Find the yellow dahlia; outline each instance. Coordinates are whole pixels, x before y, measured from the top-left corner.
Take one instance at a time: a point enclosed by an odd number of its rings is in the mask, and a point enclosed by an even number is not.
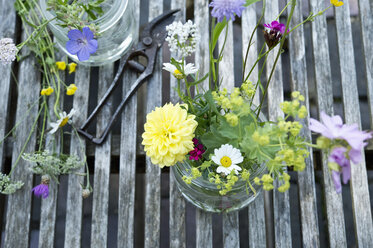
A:
[[[198,124],[195,120],[195,116],[187,113],[187,110],[182,108],[179,104],[174,105],[170,102],[162,107],[158,107],[153,111],[147,115],[146,122],[144,126],[145,131],[142,135],[143,140],[142,143],[147,156],[151,158],[152,163],[158,165],[162,168],[165,166],[171,166],[184,159],[188,152],[194,149],[193,144],[194,132]]]

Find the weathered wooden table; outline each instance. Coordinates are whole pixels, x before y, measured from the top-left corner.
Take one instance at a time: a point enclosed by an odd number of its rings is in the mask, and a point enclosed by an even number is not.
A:
[[[291,190],[284,194],[275,192],[260,195],[256,201],[240,212],[218,215],[200,211],[184,201],[168,171],[162,171],[145,157],[141,145],[141,132],[145,114],[166,101],[176,101],[177,97],[168,90],[176,83],[161,71],[163,61],[167,62],[169,56],[166,46],[158,60],[154,75],[125,108],[119,125],[102,146],[94,146],[87,142],[81,150],[75,137],[67,141],[63,150],[82,157],[86,153],[89,164],[94,171],[92,176],[94,192],[90,198],[83,200],[81,194],[82,177],[75,175],[60,178],[60,185],[52,184],[50,196],[42,200],[33,197],[30,191],[39,181],[26,169],[28,164],[22,160],[12,176],[25,182],[24,188],[11,196],[0,196],[1,247],[134,247],[266,247],[318,247],[328,245],[332,247],[373,247],[373,227],[366,164],[353,165],[350,186],[344,186],[342,195],[336,193],[328,171],[326,154],[309,157],[306,170],[300,173],[292,173],[293,180]],[[322,110],[332,115],[334,106],[335,112],[342,115],[347,123],[367,121],[366,128],[371,128],[373,123],[373,33],[371,29],[373,21],[371,0],[358,0],[359,13],[356,17],[350,18],[350,7],[355,6],[355,1],[350,0],[342,7],[335,9],[335,15],[317,17],[313,23],[300,28],[290,36],[288,49],[283,55],[270,86],[267,103],[269,119],[274,120],[281,115],[279,103],[289,95],[289,89],[298,90],[304,95],[312,116],[317,117]],[[20,63],[9,66],[0,66],[0,141],[14,124],[19,122],[31,103],[38,99],[40,88],[40,76],[34,59],[30,57]],[[207,0],[197,0],[187,9],[185,0],[152,0],[148,4],[135,0],[136,18],[143,23],[171,8],[182,8],[182,14],[178,16],[179,20],[185,20],[186,16],[193,18],[200,28],[201,38],[195,57],[195,63],[203,73],[208,71],[209,6]],[[65,98],[65,105],[78,111],[73,125],[80,126],[93,106],[106,90],[114,74],[114,64],[97,68],[78,67],[74,82],[80,87],[73,98]],[[225,53],[219,73],[225,87],[232,87],[242,81],[233,72],[242,70],[242,55],[258,17],[258,6],[253,5],[246,9],[240,22],[230,23]],[[21,150],[34,121],[23,121],[7,142],[0,143],[0,170],[7,172]],[[13,1],[1,0],[0,9],[0,37],[10,37],[19,41],[22,30],[13,7]],[[297,5],[293,25],[302,21],[302,9],[308,6],[310,11],[317,12],[326,6],[323,0],[305,0]],[[279,13],[279,1],[267,1],[265,23],[271,22]],[[97,132],[102,130],[111,111],[108,107],[102,113],[97,124]],[[129,73],[124,76],[123,93],[127,90],[135,75]],[[37,141],[34,134],[24,151],[32,152]],[[249,66],[255,61],[258,49],[250,49]],[[260,30],[253,40],[258,48],[263,41]],[[38,110],[34,108],[27,119],[32,120],[37,116]],[[266,73],[274,60],[274,55],[269,57]],[[253,72],[251,80],[256,81],[257,70]],[[353,32],[352,24],[362,32]],[[309,131],[303,134],[311,138]],[[360,111],[358,88],[360,92]]]

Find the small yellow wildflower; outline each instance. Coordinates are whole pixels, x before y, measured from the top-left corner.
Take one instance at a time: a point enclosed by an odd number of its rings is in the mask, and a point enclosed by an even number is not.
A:
[[[77,90],[77,86],[74,84],[70,84],[67,88],[66,94],[69,95],[74,95],[76,90]]]
[[[44,96],[49,96],[50,95],[54,92],[53,88],[49,87],[48,88],[42,89],[40,94],[43,96],[46,95]]]
[[[56,65],[59,70],[65,70],[66,68],[66,63],[63,61],[60,61],[56,62]]]
[[[235,114],[231,113],[227,113],[225,116],[226,119],[229,124],[229,125],[233,127],[238,125],[238,116]]]
[[[343,5],[344,3],[342,1],[336,0],[330,0],[330,3],[336,7],[339,7]]]
[[[77,64],[73,62],[71,63],[69,63],[68,66],[69,70],[69,74],[70,74],[76,71],[76,68]]]

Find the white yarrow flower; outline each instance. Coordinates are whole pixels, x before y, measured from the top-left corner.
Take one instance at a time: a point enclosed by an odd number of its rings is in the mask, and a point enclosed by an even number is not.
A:
[[[166,40],[169,45],[171,53],[172,52],[178,53],[181,57],[185,57],[190,55],[195,52],[197,41],[198,43],[199,37],[197,26],[189,19],[184,25],[180,22],[174,22],[166,27],[168,34]]]
[[[16,55],[18,51],[17,47],[16,46],[11,38],[4,38],[0,39],[0,62],[2,62],[4,64],[9,64],[16,59]]]
[[[230,174],[233,169],[236,175],[237,174],[239,173],[237,172],[242,170],[242,168],[236,164],[243,162],[243,158],[241,153],[239,149],[233,147],[232,145],[228,144],[224,144],[218,149],[214,149],[214,154],[211,159],[219,166],[216,171],[218,173],[225,173],[223,174],[228,175]]]
[[[188,76],[188,75],[196,73],[198,70],[199,69],[195,68],[193,63],[190,63],[186,64],[184,60],[184,70],[181,71],[176,68],[176,66],[170,63],[163,63],[163,69],[170,72],[174,77],[178,79],[182,79]]]
[[[50,125],[52,128],[52,130],[48,132],[51,134],[55,133],[59,128],[64,126],[68,123],[71,124],[71,120],[72,116],[77,112],[73,109],[72,108],[70,112],[68,115],[65,111],[62,113],[60,113],[60,117],[56,122],[50,123]]]

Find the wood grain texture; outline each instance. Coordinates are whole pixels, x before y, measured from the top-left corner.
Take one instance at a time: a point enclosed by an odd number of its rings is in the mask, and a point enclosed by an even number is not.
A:
[[[103,248],[107,246],[108,216],[109,192],[110,171],[111,159],[111,134],[109,133],[104,143],[100,146],[96,146],[95,161],[95,167],[93,193],[92,223],[91,230],[91,247]],[[99,101],[104,95],[106,91],[110,86],[113,78],[114,64],[109,64],[99,68],[98,100]],[[105,106],[102,107],[101,110],[97,116],[97,137],[101,136],[105,129],[112,115],[111,110],[112,103],[109,99]]]
[[[57,202],[58,186],[57,182],[51,181],[49,185],[49,194],[48,198],[42,199],[41,204],[39,242],[39,248],[46,248],[53,247],[54,245],[56,217]],[[61,147],[61,135],[60,131],[55,133],[46,135],[45,148],[53,153],[59,154],[62,152]],[[48,97],[49,116],[54,117],[55,115],[53,106],[55,105],[57,91],[53,92],[55,93]],[[59,100],[59,105],[62,109],[65,91],[63,87],[60,91]],[[60,72],[60,77],[61,81],[65,81],[65,74]],[[50,122],[54,122],[54,118],[48,120],[47,126],[50,127]],[[56,58],[61,58],[60,54],[56,54]]]
[[[274,227],[275,233],[275,247],[291,247],[292,243],[290,219],[290,213],[289,192],[281,193],[274,189],[273,194]],[[284,101],[283,92],[282,67],[281,62],[281,57],[280,57],[276,66],[276,68],[268,89],[268,116],[270,121],[276,121],[278,117],[283,117],[283,113],[280,109],[280,103]],[[279,10],[278,1],[266,1],[265,19],[265,23],[269,23],[277,17]],[[279,45],[269,54],[266,65],[267,79],[273,66],[279,47]],[[280,184],[276,181],[274,184],[276,189]]]
[[[200,36],[200,40],[197,44],[195,56],[195,62],[196,66],[199,70],[200,77],[209,72],[209,24],[209,8],[208,6],[209,2],[204,0],[194,0],[194,19],[197,26],[199,30]],[[196,209],[196,246],[199,248],[212,248],[212,214],[199,209]],[[209,84],[207,80],[202,83],[200,88],[207,90],[209,89]]]
[[[82,190],[81,186],[84,182],[84,177],[74,174],[70,174],[68,181],[67,202],[66,213],[65,236],[64,247],[80,247],[81,243],[82,213]],[[90,68],[79,64],[75,76],[75,84],[79,87],[74,96],[73,108],[77,111],[73,118],[73,126],[76,128],[80,127],[86,119],[88,114],[88,95],[90,83]],[[84,160],[86,151],[86,144],[84,139],[75,134],[71,137],[70,146],[70,155],[76,155],[79,159]],[[84,166],[77,171],[84,174]]]
[[[315,74],[317,98],[317,102],[319,114],[323,111],[329,115],[333,115],[333,86],[331,78],[331,70],[329,56],[329,49],[327,31],[327,24],[325,16],[320,16],[312,22],[312,37],[313,53]],[[322,163],[323,179],[327,218],[329,243],[330,247],[347,247],[342,197],[341,194],[336,193],[333,181],[330,175],[328,164],[328,154],[322,152]],[[317,0],[310,0],[310,10],[314,13],[316,13],[324,8],[324,3]]]
[[[372,27],[373,23],[373,11],[369,3],[372,1],[366,0],[359,0],[359,11],[361,28],[364,54],[366,75],[368,95],[368,99],[370,112],[370,117],[371,129],[373,126],[373,51],[373,34],[366,27]]]
[[[221,82],[220,89],[227,88],[230,93],[234,86],[235,81],[234,74],[234,61],[233,56],[234,56],[233,33],[233,26],[232,21],[228,21],[228,25],[222,33],[218,40],[219,52],[220,53],[223,47],[224,40],[226,32],[226,28],[228,28],[228,32],[226,41],[224,49],[224,54],[222,59],[219,65],[219,82]],[[239,247],[239,231],[238,212],[231,212],[233,213],[223,214],[223,242],[224,247]]]
[[[303,172],[298,172],[298,190],[300,202],[301,224],[303,247],[320,247],[319,234],[316,200],[315,183],[313,163],[313,153],[311,148],[308,147],[309,157],[305,159],[306,167]],[[308,110],[309,108],[308,87],[307,76],[305,43],[303,27],[301,26],[289,35],[290,51],[291,87],[293,91],[299,91],[305,98],[305,104]],[[295,26],[303,21],[302,10],[302,1],[299,1],[296,6],[290,25],[291,26]],[[307,140],[311,140],[311,134],[308,128],[309,118],[308,116],[304,119],[298,121],[304,126],[300,134],[303,137]]]
[[[0,94],[0,106],[2,106],[0,109],[0,171],[2,171],[3,165],[3,160],[5,157],[4,150],[5,148],[3,140],[5,135],[6,130],[6,123],[10,99],[9,98],[11,80],[11,76],[12,68],[10,64],[8,65],[0,65],[0,75],[2,75],[0,82],[1,87]],[[0,15],[1,19],[0,26],[0,38],[12,38],[14,41],[15,35],[15,31],[16,27],[15,23],[16,15],[13,2],[5,0],[1,0],[0,7],[1,5]]]
[[[357,87],[356,73],[354,59],[353,41],[352,36],[350,17],[349,2],[345,1],[343,7],[335,8],[336,26],[338,31],[337,34],[338,48],[340,64],[343,104],[346,124],[358,123],[361,128],[359,101]],[[352,201],[356,238],[359,247],[373,247],[373,227],[367,178],[365,159],[364,152],[363,154],[363,158],[361,163],[351,166],[351,178],[350,183],[351,187]]]
[[[12,180],[24,182],[23,188],[8,196],[5,231],[5,239],[4,248],[23,247],[28,247],[29,238],[28,234],[30,230],[30,214],[32,198],[31,190],[33,185],[33,172],[24,168],[28,168],[30,164],[21,158],[18,163],[14,168],[11,176]],[[18,95],[16,117],[16,122],[24,118],[26,112],[38,99],[40,95],[40,74],[37,69],[36,60],[32,55],[20,62],[18,77]],[[36,129],[34,129],[27,144],[28,135],[32,130],[33,124],[38,117],[38,108],[37,105],[31,109],[27,118],[17,128],[15,132],[16,139],[14,143],[12,155],[12,167],[21,153],[24,146],[27,142],[24,152],[31,153],[35,151],[36,139]],[[26,39],[26,33],[23,31],[22,40]],[[30,52],[25,47],[24,53]]]
[[[266,233],[264,203],[264,195],[262,191],[257,197],[248,207],[248,218],[249,240],[249,247],[266,247]],[[255,27],[257,22],[256,7],[256,3],[247,7],[242,14],[242,55],[245,59],[247,49],[249,44],[252,31]],[[255,33],[251,42],[251,45],[249,50],[247,64],[246,62],[245,74],[249,73],[256,60],[258,56],[257,45],[257,33]],[[258,82],[258,67],[256,66],[252,72],[249,78],[252,82]],[[259,93],[258,91],[254,99],[254,104],[257,105],[259,104]]]
[[[136,166],[136,158],[137,114],[137,93],[135,93],[125,106],[122,115],[121,129],[120,150],[120,155],[119,188],[118,211],[118,247],[134,247],[134,220],[135,198]],[[132,82],[135,82],[137,75],[127,70],[124,72],[123,79],[123,96],[130,88]],[[140,5],[140,0],[136,0],[134,3],[134,16],[136,25],[135,29],[139,31]],[[138,31],[135,38],[134,37],[135,43],[138,39]]]
[[[160,243],[160,198],[161,170],[158,165],[152,164],[150,158],[146,156],[146,171],[145,180],[146,184],[145,189],[145,248],[159,247]],[[154,71],[152,77],[148,80],[147,89],[147,94],[146,113],[153,111],[157,107],[162,106],[162,71],[162,50],[161,48],[157,55]],[[149,1],[149,20],[151,20],[163,12],[163,5],[156,1]]]
[[[170,244],[170,248],[182,248],[186,247],[186,234],[185,211],[185,200],[181,193],[177,187],[175,177],[174,179],[173,173],[169,173],[169,185],[170,215],[169,222]],[[175,21],[185,22],[186,8],[186,0],[171,0],[171,9],[181,9],[181,10],[176,17]],[[172,103],[176,103],[180,101],[179,97],[176,91],[172,89],[177,88],[177,82],[176,77],[170,76],[170,99]],[[171,57],[178,59],[176,54],[171,53]]]

